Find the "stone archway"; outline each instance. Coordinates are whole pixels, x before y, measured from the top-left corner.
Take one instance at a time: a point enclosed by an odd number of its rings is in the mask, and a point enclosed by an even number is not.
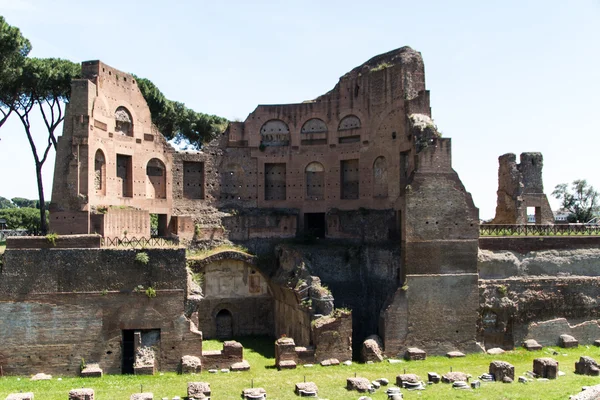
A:
[[[217,314],[215,318],[216,334],[217,339],[231,339],[233,336],[233,318],[231,312],[227,309],[221,309]]]

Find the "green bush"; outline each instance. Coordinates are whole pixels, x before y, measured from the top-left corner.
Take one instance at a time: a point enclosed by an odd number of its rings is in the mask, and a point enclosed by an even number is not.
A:
[[[138,252],[135,257],[135,261],[144,265],[148,264],[149,262],[149,257],[147,253],[145,252]]]

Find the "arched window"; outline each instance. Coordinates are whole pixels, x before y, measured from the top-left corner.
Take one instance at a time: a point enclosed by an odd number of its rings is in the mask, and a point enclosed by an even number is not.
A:
[[[387,167],[387,163],[385,157],[381,156],[374,161],[373,168],[373,197],[378,198],[384,198],[388,197],[388,186]]]
[[[99,148],[96,152],[94,162],[94,186],[96,194],[105,195],[106,193],[106,163],[104,153]]]
[[[325,174],[323,165],[318,162],[312,162],[308,164],[305,170],[306,198],[306,200],[320,200],[324,199],[325,179]]]
[[[275,119],[266,122],[261,128],[260,132],[261,136],[261,143],[265,146],[285,146],[289,145],[289,140],[290,134],[289,129],[286,123],[280,120]]]
[[[123,134],[127,136],[133,136],[133,121],[130,112],[124,107],[121,106],[116,109],[115,114],[115,132]]]
[[[360,120],[357,116],[353,115],[348,115],[341,120],[338,129],[339,131],[360,128],[361,124]]]
[[[327,126],[323,120],[316,118],[312,118],[305,122],[301,129],[301,145],[322,144],[327,144],[327,134],[328,130]]]
[[[147,198],[165,199],[167,191],[166,190],[166,171],[164,163],[160,159],[152,158],[148,163],[146,167],[147,183],[146,194]]]

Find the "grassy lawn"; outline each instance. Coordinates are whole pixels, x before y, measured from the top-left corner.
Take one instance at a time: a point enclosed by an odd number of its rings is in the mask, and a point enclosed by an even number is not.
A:
[[[355,363],[351,366],[319,367],[308,368],[300,366],[297,370],[277,371],[274,367],[273,340],[261,338],[239,338],[245,348],[245,358],[252,364],[249,372],[210,374],[206,372],[196,375],[178,375],[170,372],[151,377],[118,375],[106,376],[100,379],[63,377],[61,381],[56,380],[32,382],[28,378],[6,377],[0,378],[0,399],[4,399],[10,392],[33,391],[36,399],[51,400],[64,400],[71,388],[89,387],[94,388],[98,400],[127,400],[131,394],[142,390],[153,392],[155,400],[163,397],[186,396],[187,381],[205,381],[210,382],[214,399],[240,399],[241,389],[250,387],[253,379],[254,386],[266,388],[269,399],[298,399],[293,392],[294,384],[303,380],[315,382],[319,388],[320,399],[358,399],[360,394],[345,390],[346,378],[356,375],[372,380],[384,377],[395,383],[395,376],[403,372],[419,374],[424,381],[430,371],[442,374],[450,370],[470,373],[475,377],[488,370],[489,363],[497,359],[509,362],[515,366],[516,377],[532,369],[532,360],[538,357],[553,357],[559,361],[561,369],[566,375],[552,381],[534,381],[524,384],[482,383],[482,388],[475,390],[456,390],[445,384],[430,385],[423,391],[414,392],[402,391],[405,399],[566,399],[569,395],[578,393],[582,386],[600,384],[600,378],[574,375],[574,363],[582,355],[589,355],[600,361],[600,348],[581,346],[577,349],[555,349],[561,354],[552,356],[553,349],[546,348],[538,352],[527,352],[521,349],[498,356],[478,354],[451,360],[444,357],[430,357],[426,360],[391,364],[387,362],[367,365]],[[204,341],[205,349],[221,349],[221,343],[214,341]],[[374,400],[387,400],[384,389],[369,396]]]

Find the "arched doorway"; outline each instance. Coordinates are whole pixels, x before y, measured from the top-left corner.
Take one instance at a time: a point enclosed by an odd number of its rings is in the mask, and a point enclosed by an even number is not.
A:
[[[218,339],[229,339],[233,337],[233,320],[232,315],[230,311],[226,309],[222,309],[217,313],[216,318],[216,335]]]

